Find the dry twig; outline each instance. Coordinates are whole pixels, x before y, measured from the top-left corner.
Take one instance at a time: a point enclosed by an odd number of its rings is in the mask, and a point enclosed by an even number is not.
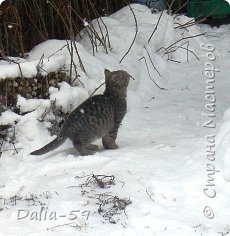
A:
[[[206,34],[206,32],[200,34],[184,37],[183,37],[170,45],[167,47],[166,48],[164,47],[159,48],[156,52],[160,51],[161,49],[165,49],[166,51],[179,42],[183,40],[197,37],[201,36]]]
[[[128,5],[133,15],[135,22],[135,34],[132,42],[128,50],[124,55],[119,62],[120,64],[126,56],[127,56],[131,49],[136,39],[138,32],[138,26],[136,17],[134,12],[131,6],[130,5],[129,3]]]
[[[144,47],[147,53],[151,63],[153,67],[157,72],[160,77],[162,77],[160,73],[155,66],[149,53],[146,47]]]
[[[166,89],[159,86],[156,82],[151,76],[147,63],[146,59],[144,56],[138,60],[141,61],[143,59],[144,59],[147,70],[149,77],[158,88],[162,90],[166,90]]]
[[[91,97],[105,84],[105,83],[104,81],[101,85],[96,88],[90,96]]]
[[[160,15],[156,25],[151,35],[148,40],[148,42],[149,44],[152,37],[156,31],[158,27],[160,20],[163,14],[163,10]]]

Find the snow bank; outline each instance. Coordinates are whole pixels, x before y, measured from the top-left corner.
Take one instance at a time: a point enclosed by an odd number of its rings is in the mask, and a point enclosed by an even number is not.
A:
[[[41,75],[46,75],[51,72],[54,72],[63,67],[65,63],[65,57],[60,55],[58,56],[53,56],[49,58],[43,58],[41,54],[39,59],[38,57],[36,60],[22,59],[18,62],[17,57],[16,59],[12,58],[10,59],[15,61],[16,63],[12,62],[0,61],[0,79],[14,78],[19,77],[29,78],[34,77],[39,73],[43,74]]]
[[[16,114],[16,113],[13,112],[9,110],[4,112],[3,112],[0,117],[0,125],[13,125],[20,120],[21,116]]]
[[[27,99],[19,95],[17,99],[17,106],[20,110],[21,114],[22,113],[30,112],[36,109],[45,109],[49,107],[50,105],[50,101],[46,99]]]
[[[56,106],[62,108],[62,111],[65,113],[72,111],[74,109],[81,103],[88,98],[88,94],[85,89],[78,87],[71,87],[68,83],[64,82],[60,83],[60,89],[51,87],[49,91],[50,93],[50,101],[55,101]]]

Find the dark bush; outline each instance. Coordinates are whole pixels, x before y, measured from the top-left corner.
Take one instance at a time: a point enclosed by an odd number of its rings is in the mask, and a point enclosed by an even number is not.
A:
[[[95,18],[108,15],[123,7],[129,1],[119,0],[40,0],[5,0],[0,7],[0,56],[19,56],[24,57],[25,53],[39,43],[48,39],[67,39],[71,38],[71,34],[77,36],[84,26],[83,23],[83,19],[90,21]]]

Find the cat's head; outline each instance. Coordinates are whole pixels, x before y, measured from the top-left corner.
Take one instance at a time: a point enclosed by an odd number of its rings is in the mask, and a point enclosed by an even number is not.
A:
[[[106,68],[104,72],[105,74],[105,79],[106,87],[111,87],[118,90],[120,89],[122,90],[127,88],[129,83],[130,77],[130,76],[126,71],[120,70],[116,71],[112,71],[112,72],[107,69]]]

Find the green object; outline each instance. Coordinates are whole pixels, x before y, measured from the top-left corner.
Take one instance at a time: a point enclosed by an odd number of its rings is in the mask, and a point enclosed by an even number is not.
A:
[[[223,0],[190,0],[188,3],[187,8],[188,16],[196,18],[208,17],[217,18],[224,18],[228,16],[230,16],[230,6],[228,2]]]

